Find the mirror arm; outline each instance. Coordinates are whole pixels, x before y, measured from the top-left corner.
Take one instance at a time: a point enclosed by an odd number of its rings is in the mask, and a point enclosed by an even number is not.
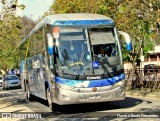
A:
[[[118,31],[120,35],[124,36],[126,44],[126,47],[128,51],[131,51],[132,49],[132,44],[131,39],[129,35],[130,34],[126,34],[128,33],[122,31]]]

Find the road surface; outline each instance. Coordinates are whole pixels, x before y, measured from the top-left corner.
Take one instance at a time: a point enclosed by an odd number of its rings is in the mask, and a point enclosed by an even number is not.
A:
[[[31,102],[28,102],[25,98],[25,93],[20,89],[2,90],[0,87],[0,107],[1,117],[2,117],[2,113],[7,112],[9,113],[20,114],[19,117],[15,117],[15,115],[13,119],[6,118],[0,118],[0,121],[19,120],[25,120],[29,121],[32,119],[39,121],[40,120],[48,120],[50,121],[55,120],[60,121],[64,120],[73,121],[95,120],[104,121],[108,120],[119,121],[124,121],[128,120],[141,121],[139,120],[146,121],[160,121],[160,99],[156,98],[148,98],[131,96],[127,96],[125,100],[121,101],[116,101],[108,103],[100,103],[86,104],[72,105],[60,106],[56,105],[56,111],[51,113],[48,107],[47,102],[48,101],[37,98],[39,99],[36,100]],[[34,114],[34,116],[33,117],[29,117],[29,119],[21,119],[23,118],[27,118],[22,116],[30,115]],[[34,119],[36,118],[35,114],[40,119]]]

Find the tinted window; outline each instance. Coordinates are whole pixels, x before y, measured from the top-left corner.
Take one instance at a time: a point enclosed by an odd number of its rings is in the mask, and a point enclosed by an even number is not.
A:
[[[157,72],[158,72],[158,71],[160,68],[160,66],[155,64],[148,64],[150,65],[145,65],[144,68],[144,73]]]
[[[5,80],[14,80],[19,78],[16,76],[7,76],[6,75]]]

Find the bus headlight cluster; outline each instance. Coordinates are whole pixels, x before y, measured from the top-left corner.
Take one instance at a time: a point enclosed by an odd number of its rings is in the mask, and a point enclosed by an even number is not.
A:
[[[59,85],[61,84],[57,85],[60,89],[61,88],[68,90],[75,91],[75,87],[64,85]]]
[[[123,83],[123,81],[120,81],[117,83],[120,87]]]

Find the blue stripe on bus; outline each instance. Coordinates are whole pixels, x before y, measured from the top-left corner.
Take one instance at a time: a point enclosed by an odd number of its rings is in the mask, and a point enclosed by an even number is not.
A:
[[[64,79],[59,77],[55,77],[55,81],[60,84],[63,84],[68,86],[77,87],[96,87],[107,86],[112,85],[120,81],[125,79],[125,75],[124,74],[120,74],[120,75],[110,78],[105,79],[93,80],[76,80]]]
[[[72,20],[68,21],[56,21],[52,24],[54,25],[63,26],[76,26],[79,25],[77,26],[83,25],[81,26],[88,25],[86,26],[95,25],[111,25],[109,24],[113,25],[115,23],[111,20]]]

